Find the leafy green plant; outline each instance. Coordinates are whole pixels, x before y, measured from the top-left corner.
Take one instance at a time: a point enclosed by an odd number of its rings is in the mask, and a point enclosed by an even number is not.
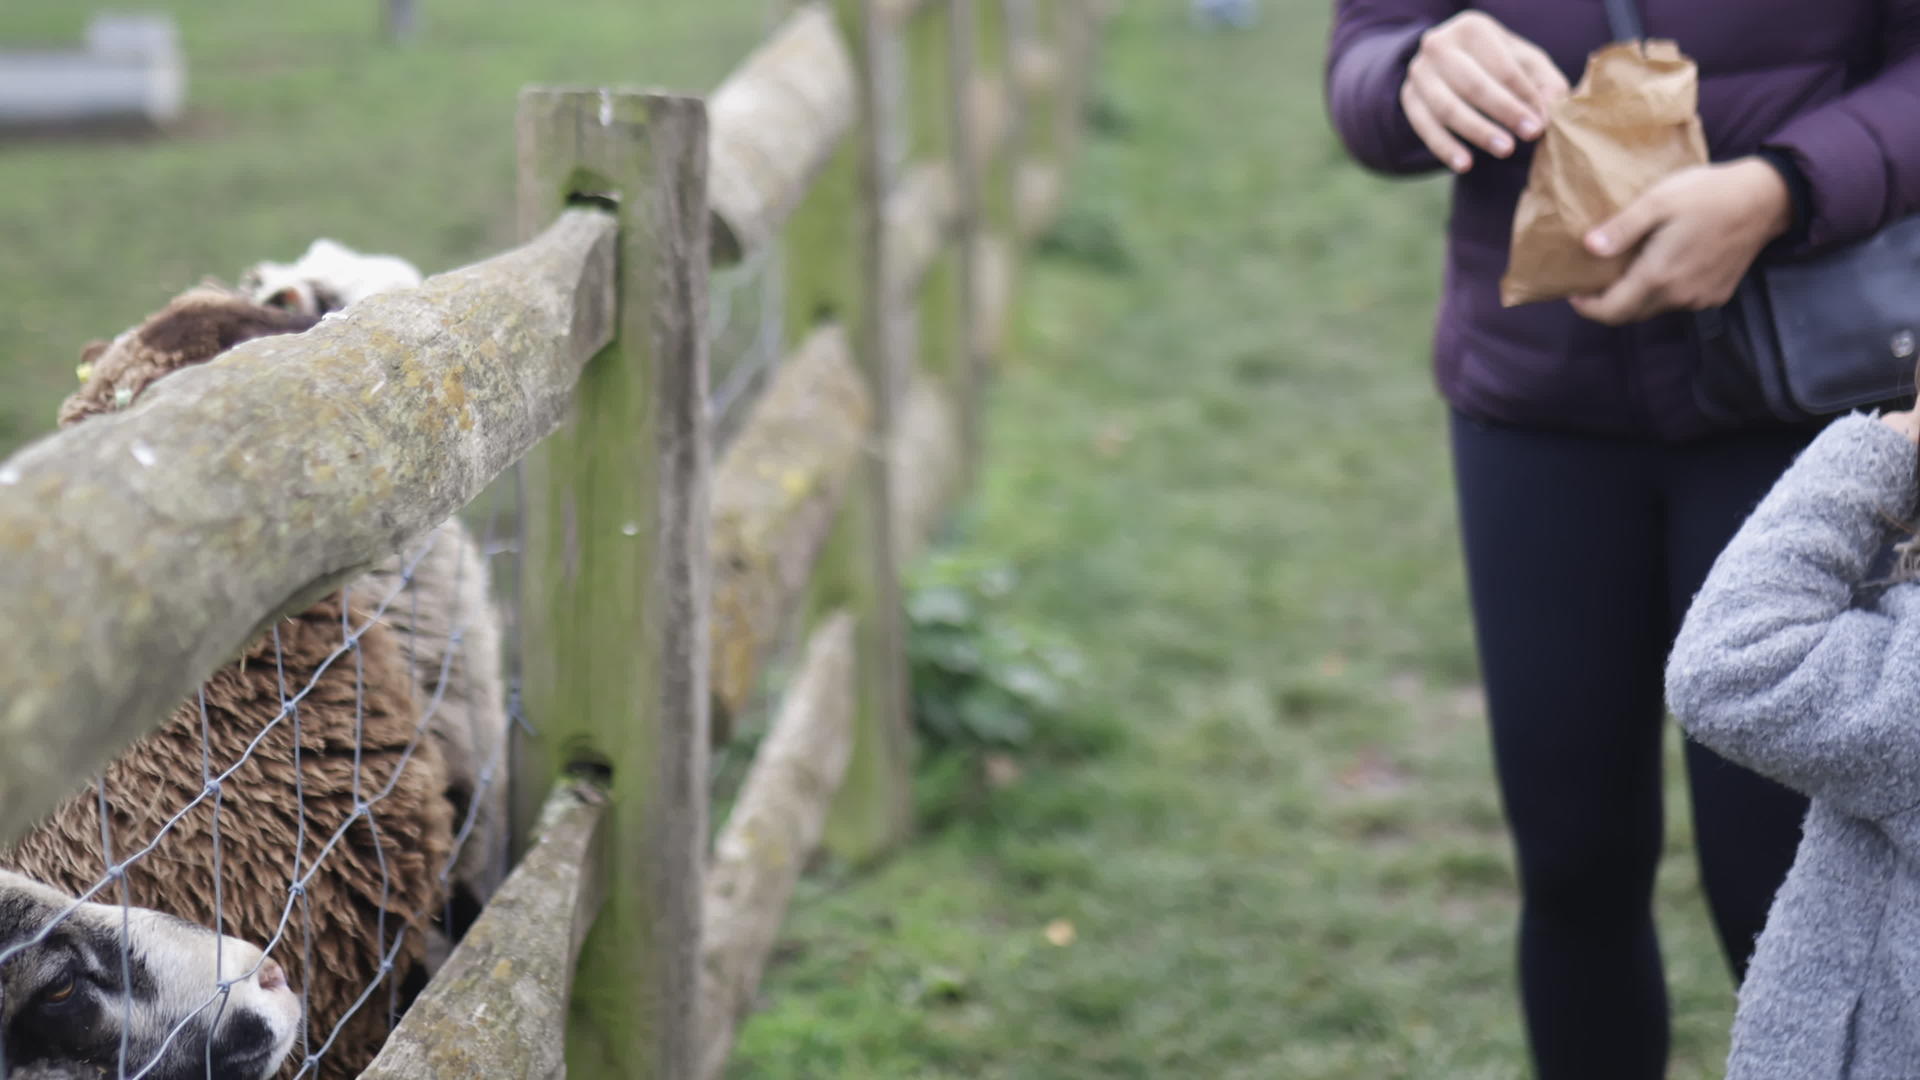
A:
[[[1037,241],[1036,250],[1039,255],[1079,265],[1105,274],[1120,276],[1131,274],[1137,266],[1120,215],[1109,210],[1072,204]]]
[[[1060,640],[1012,620],[997,601],[1014,591],[1017,579],[1010,569],[949,554],[930,558],[915,574],[907,601],[909,629],[908,656],[913,678],[914,716],[924,741],[932,748],[1019,748],[1034,742],[1037,729],[1068,718],[1081,665],[1077,653]]]
[[[1119,103],[1110,92],[1099,91],[1089,96],[1084,113],[1084,122],[1089,133],[1106,139],[1123,140],[1132,135],[1133,121],[1130,112]]]

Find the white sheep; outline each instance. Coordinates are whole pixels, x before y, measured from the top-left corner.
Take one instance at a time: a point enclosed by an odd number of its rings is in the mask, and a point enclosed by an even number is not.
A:
[[[415,287],[421,283],[421,274],[410,262],[393,255],[363,255],[331,239],[316,239],[300,259],[290,264],[263,261],[249,268],[241,277],[240,288],[255,303],[317,317],[346,308],[366,297],[386,290]]]

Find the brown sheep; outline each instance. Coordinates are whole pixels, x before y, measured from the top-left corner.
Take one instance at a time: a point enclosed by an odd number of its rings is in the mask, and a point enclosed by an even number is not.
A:
[[[69,426],[89,416],[125,408],[147,386],[172,371],[208,360],[243,342],[257,337],[301,332],[318,323],[319,317],[252,303],[243,295],[208,283],[178,295],[161,310],[110,342],[94,341],[84,346],[80,368],[83,385],[62,404],[57,415],[60,426]]]
[[[467,833],[448,872],[453,919],[445,929],[457,938],[497,887],[507,869],[509,831],[506,766],[508,723],[501,665],[501,621],[489,593],[490,577],[479,546],[457,518],[448,520],[413,548],[414,559],[404,555],[379,564],[350,588],[354,597],[394,597],[383,618],[413,662],[413,684],[420,707],[430,709],[426,728],[440,749],[447,773],[447,798],[455,808],[455,828]]]
[[[159,836],[153,850],[127,869],[134,903],[214,926],[213,799],[205,799],[160,836],[171,816],[201,793],[203,728],[215,776],[239,762],[252,740],[268,729],[258,746],[219,786],[221,931],[266,944],[306,995],[308,1042],[282,1072],[290,1074],[345,1021],[314,1073],[322,1077],[351,1077],[371,1061],[388,1031],[390,1005],[404,1005],[429,975],[429,949],[438,952],[487,897],[504,868],[504,783],[483,783],[506,741],[496,630],[478,550],[458,522],[448,522],[416,559],[395,558],[347,589],[286,620],[205,683],[205,722],[198,694],[107,767],[114,856],[122,859]],[[315,319],[262,306],[217,286],[190,290],[110,344],[90,344],[82,359],[85,385],[60,408],[63,426],[129,405],[151,382],[251,338],[306,329]],[[90,790],[78,793],[0,860],[53,886],[79,892],[100,878],[103,866],[96,798]],[[391,950],[392,975],[360,1003]],[[283,684],[289,696],[308,689],[296,708],[280,719]],[[473,828],[452,865],[456,835],[471,814]],[[341,652],[349,627],[358,634],[356,651]],[[448,907],[459,908],[454,926],[437,925]],[[289,906],[297,866],[303,888]],[[316,871],[315,862],[330,842],[336,845]],[[358,814],[355,793],[372,805]]]
[[[454,825],[437,743],[416,737],[417,712],[406,692],[410,682],[400,642],[355,600],[352,626],[366,626],[357,650],[320,669],[344,641],[338,595],[276,625],[276,634],[254,643],[239,660],[216,671],[203,688],[207,710],[205,750],[213,776],[239,765],[218,790],[220,882],[213,875],[215,799],[203,800],[127,870],[132,901],[266,945],[307,999],[308,1050],[317,1050],[371,981],[399,931],[406,929],[393,974],[404,985],[423,976],[427,922],[444,900],[436,876],[450,853]],[[105,775],[115,857],[123,859],[146,844],[202,791],[203,728],[197,696],[108,766]],[[103,866],[96,796],[83,790],[0,858],[0,863],[60,889],[80,893],[101,877]],[[387,1031],[388,993],[380,992],[347,1023],[317,1075],[351,1077],[369,1062]],[[338,832],[342,835],[282,927],[298,852],[298,873],[303,879]],[[313,687],[249,755],[247,746],[281,710],[281,673],[290,694]],[[392,786],[364,820],[355,818],[355,760],[361,793],[369,800]]]

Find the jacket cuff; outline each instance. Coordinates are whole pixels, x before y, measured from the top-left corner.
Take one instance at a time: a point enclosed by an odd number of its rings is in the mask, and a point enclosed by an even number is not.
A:
[[[1756,154],[1780,175],[1789,195],[1790,223],[1785,233],[1775,239],[1769,247],[1773,250],[1792,250],[1804,245],[1810,223],[1812,208],[1810,184],[1791,152],[1771,145],[1761,147]]]
[[[1844,106],[1817,109],[1791,122],[1765,144],[1789,155],[1807,184],[1810,211],[1802,244],[1807,248],[1819,249],[1864,238],[1876,230],[1886,218],[1890,197],[1884,151],[1874,133]]]

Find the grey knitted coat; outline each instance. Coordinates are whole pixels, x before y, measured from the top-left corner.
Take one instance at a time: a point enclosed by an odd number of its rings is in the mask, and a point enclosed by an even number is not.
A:
[[[1914,503],[1915,449],[1905,438],[1874,419],[1854,414],[1832,423],[1785,474],[1716,562],[1679,635],[1666,672],[1669,704],[1692,737],[1723,754],[1812,797],[1794,867],[1777,895],[1739,996],[1728,1080],[1920,1079],[1920,583],[1881,588],[1868,580],[1870,568]]]

